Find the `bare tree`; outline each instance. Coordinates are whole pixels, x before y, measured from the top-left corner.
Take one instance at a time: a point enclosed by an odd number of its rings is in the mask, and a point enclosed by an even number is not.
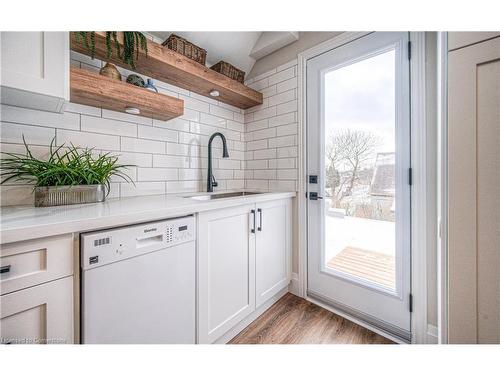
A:
[[[375,152],[379,142],[378,138],[372,133],[365,131],[346,129],[330,134],[326,149],[326,165],[327,185],[331,190],[333,199],[339,204],[345,196],[351,195],[354,185],[359,177],[359,173],[366,162],[374,157]],[[347,180],[341,177],[341,170],[350,172]]]

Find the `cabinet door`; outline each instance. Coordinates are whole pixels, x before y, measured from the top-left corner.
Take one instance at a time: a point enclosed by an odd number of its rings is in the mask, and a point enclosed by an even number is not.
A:
[[[254,225],[254,216],[251,212],[254,208],[254,204],[206,212],[199,214],[198,239],[198,343],[212,343],[252,312],[255,308],[255,236],[252,232]]]
[[[448,32],[448,49],[453,50],[484,41],[495,37],[500,36],[500,32]]]
[[[0,317],[0,339],[2,344],[18,344],[73,343],[73,276],[64,278],[18,291],[0,297],[1,312]]]
[[[6,104],[20,106],[29,108],[61,112],[63,108],[63,103],[69,100],[69,34],[65,32],[1,32],[1,78],[2,94],[1,103]]]
[[[448,66],[448,259],[448,342],[455,343],[500,343],[500,259],[499,254],[500,232],[500,201],[498,197],[500,179],[500,37],[450,52]]]
[[[291,238],[290,199],[258,203],[257,206],[256,265],[256,308],[257,308],[278,292],[289,284],[291,272],[290,262],[291,244]]]

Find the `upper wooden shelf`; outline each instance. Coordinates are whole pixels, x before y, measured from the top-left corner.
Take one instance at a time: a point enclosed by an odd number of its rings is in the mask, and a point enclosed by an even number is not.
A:
[[[182,100],[159,93],[127,83],[109,78],[90,71],[74,67],[71,67],[70,74],[70,101],[76,103],[117,111],[124,112],[127,107],[132,107],[140,110],[140,116],[143,116],[166,121],[183,115],[184,109],[184,104]]]
[[[139,51],[139,58],[136,63],[135,71],[139,73],[211,98],[240,108],[246,109],[263,103],[263,98],[261,93],[204,66],[178,53],[149,40],[148,41],[148,57],[143,51]],[[95,32],[95,58],[110,62],[127,69],[131,68],[125,64],[113,53],[112,57],[108,59],[107,54],[105,32]],[[71,33],[71,49],[77,52],[89,55],[89,51],[75,39],[75,33]],[[208,94],[213,90],[217,90],[220,94],[218,98],[213,98]]]

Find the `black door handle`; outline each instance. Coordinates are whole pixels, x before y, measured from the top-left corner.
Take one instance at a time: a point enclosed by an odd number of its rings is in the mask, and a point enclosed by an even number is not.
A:
[[[322,199],[324,198],[320,196],[319,197],[317,192],[310,192],[309,195],[309,199],[311,200],[315,200]]]
[[[253,228],[251,229],[251,233],[255,233],[256,220],[255,213],[255,209],[254,211],[252,208],[251,213],[253,216]]]
[[[2,274],[10,272],[11,266],[12,265],[8,265],[4,266],[1,266],[0,269],[0,274]]]
[[[257,211],[259,212],[259,225],[257,229],[258,231],[262,231],[262,209],[259,208]]]

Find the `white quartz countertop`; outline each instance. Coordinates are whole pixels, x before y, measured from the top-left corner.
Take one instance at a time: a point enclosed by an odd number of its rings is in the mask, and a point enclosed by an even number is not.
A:
[[[265,201],[294,197],[296,192],[274,192],[202,201],[184,197],[194,195],[187,193],[175,195],[164,195],[144,196],[110,199],[102,203],[49,207],[17,206],[2,208],[0,218],[0,240],[1,244],[62,234],[83,232],[115,227],[187,215],[205,211]],[[208,193],[198,193],[197,195],[205,195]]]

